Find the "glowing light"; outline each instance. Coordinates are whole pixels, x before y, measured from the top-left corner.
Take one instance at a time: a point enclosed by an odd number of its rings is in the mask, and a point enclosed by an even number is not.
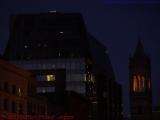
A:
[[[133,78],[133,91],[136,92],[137,90],[137,80],[135,75]]]
[[[84,79],[85,83],[87,80],[87,76],[88,75],[84,74]]]
[[[145,85],[145,80],[144,76],[143,76],[137,75],[139,76],[133,76],[133,91],[136,92],[140,92],[144,91]]]
[[[45,93],[47,91],[44,89],[43,88],[42,93]]]
[[[28,48],[27,44],[26,46],[25,44],[24,48]]]
[[[145,85],[144,82],[145,84],[145,79],[143,75],[142,77],[142,87],[144,90]]]
[[[61,52],[59,52],[58,55],[61,56]]]
[[[151,88],[151,84],[149,79],[148,83],[148,87]]]
[[[22,96],[22,89],[20,88],[18,88],[18,96]]]
[[[47,81],[55,81],[55,75],[46,75]]]
[[[58,11],[54,10],[52,11],[48,11],[51,13],[56,13]]]

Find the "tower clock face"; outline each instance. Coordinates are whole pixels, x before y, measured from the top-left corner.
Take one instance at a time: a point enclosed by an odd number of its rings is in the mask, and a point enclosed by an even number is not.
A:
[[[133,85],[132,90],[134,92],[144,92],[145,90],[145,77],[142,75],[134,75],[132,78],[132,87]]]

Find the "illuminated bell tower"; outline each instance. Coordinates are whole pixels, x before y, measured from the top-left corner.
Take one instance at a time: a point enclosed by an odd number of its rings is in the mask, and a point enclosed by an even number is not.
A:
[[[152,96],[151,79],[151,73],[150,60],[149,58],[145,53],[139,36],[135,52],[133,56],[130,56],[129,63],[129,71],[130,89],[130,108],[131,120],[152,120]]]

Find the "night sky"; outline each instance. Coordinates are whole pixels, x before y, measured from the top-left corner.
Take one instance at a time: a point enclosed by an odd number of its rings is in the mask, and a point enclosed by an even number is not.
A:
[[[79,12],[83,15],[85,22],[87,30],[95,37],[109,49],[110,58],[112,63],[116,78],[117,81],[122,84],[123,89],[124,109],[125,114],[128,113],[128,94],[129,88],[128,83],[129,85],[128,72],[128,58],[130,53],[134,54],[133,53],[136,46],[137,40],[137,34],[140,34],[145,50],[151,59],[153,91],[153,97],[154,105],[156,104],[160,95],[160,81],[158,75],[160,68],[160,55],[159,53],[160,49],[159,44],[160,46],[160,1],[158,4],[158,0],[137,0],[138,2],[131,0],[71,0],[0,0],[0,53],[3,54],[7,41],[9,37],[9,15],[17,13],[30,13],[47,12],[52,10],[56,10],[62,12]]]

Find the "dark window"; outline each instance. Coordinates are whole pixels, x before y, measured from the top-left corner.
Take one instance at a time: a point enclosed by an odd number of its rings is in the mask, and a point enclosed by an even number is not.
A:
[[[16,86],[14,85],[12,85],[12,94],[16,94]]]
[[[31,112],[31,103],[28,103],[27,106],[27,110],[29,111],[27,111],[29,115]]]
[[[143,109],[142,106],[138,106],[138,114],[142,114],[143,113]]]
[[[41,114],[44,114],[45,112],[45,107],[43,106],[41,106]]]
[[[4,99],[4,102],[3,107],[5,111],[8,111],[8,100],[6,99]]]
[[[12,103],[12,112],[14,112],[15,114],[16,110],[16,104],[13,100]]]
[[[7,92],[9,92],[8,83],[6,82],[4,82],[4,90]]]
[[[1,111],[2,100],[0,95],[0,109]]]
[[[23,105],[21,104],[19,104],[19,114],[23,114]]]
[[[2,90],[2,82],[0,80],[0,90]]]

